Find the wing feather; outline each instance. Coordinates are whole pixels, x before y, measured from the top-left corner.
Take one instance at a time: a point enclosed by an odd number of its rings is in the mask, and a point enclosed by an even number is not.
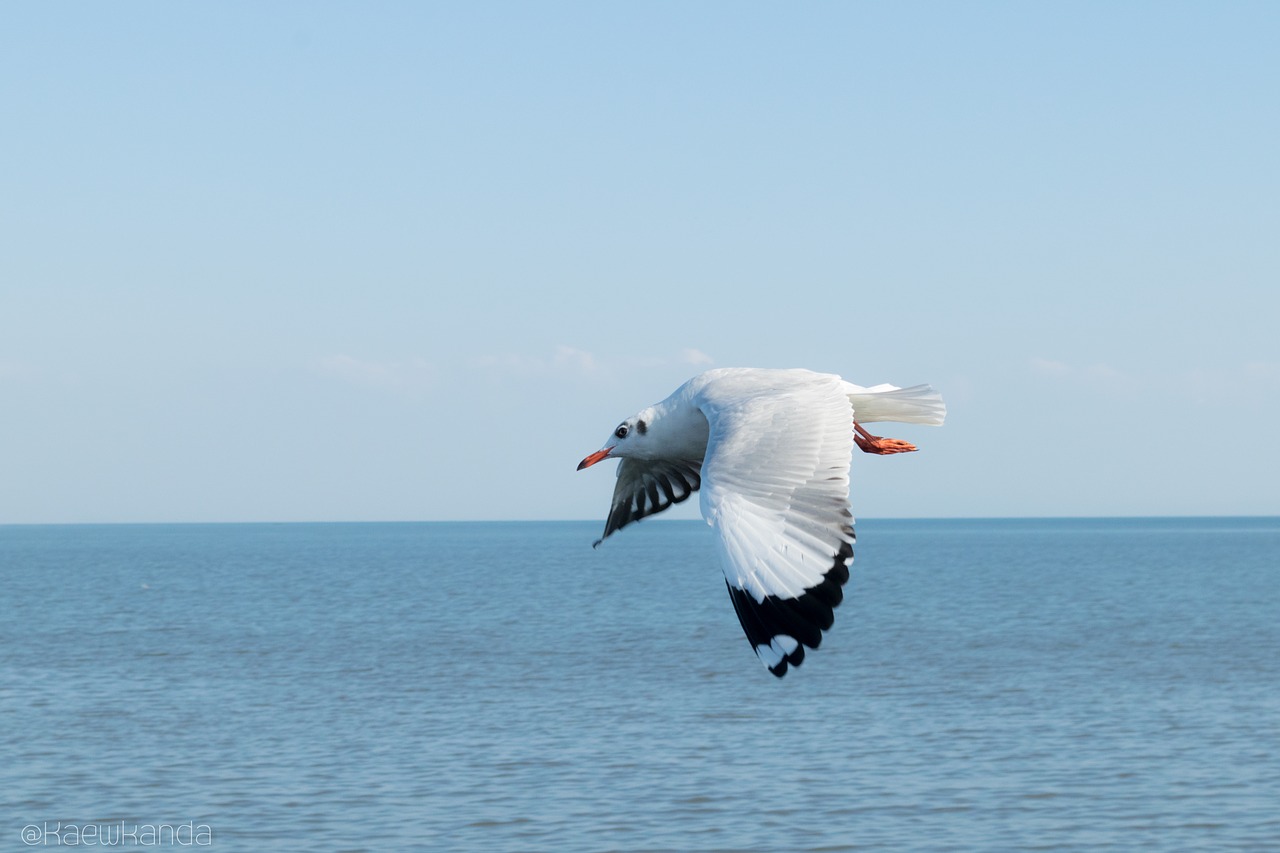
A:
[[[702,513],[717,533],[730,598],[750,644],[773,674],[780,677],[804,660],[805,647],[816,649],[834,620],[833,609],[841,603],[853,555],[853,519],[848,507],[849,486],[848,473],[853,444],[852,407],[840,378],[806,371],[746,371],[724,373],[701,388],[694,400],[708,420],[710,435],[702,470]]]
[[[643,460],[635,458],[622,458],[617,469],[617,478],[610,511],[602,537],[593,544],[597,546],[611,534],[633,522],[662,511],[687,499],[701,487],[700,462],[680,460]]]

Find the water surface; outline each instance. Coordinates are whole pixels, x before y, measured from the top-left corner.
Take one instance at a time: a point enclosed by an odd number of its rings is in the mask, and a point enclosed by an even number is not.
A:
[[[1210,519],[861,521],[854,575],[824,646],[782,681],[767,675],[741,634],[717,567],[710,532],[701,522],[645,521],[592,551],[601,523],[337,524],[0,527],[0,843],[18,850],[23,826],[63,823],[206,824],[218,849],[704,851],[1280,850],[1280,519]]]

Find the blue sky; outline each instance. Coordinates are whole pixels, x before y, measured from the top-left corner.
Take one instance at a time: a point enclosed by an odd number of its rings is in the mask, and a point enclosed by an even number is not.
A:
[[[484,3],[29,3],[8,7],[0,41],[5,117],[0,149],[0,522],[603,518],[613,479],[609,466],[574,472],[617,422],[708,366],[797,366],[836,372],[860,384],[933,382],[951,406],[947,427],[884,430],[921,444],[913,456],[854,459],[854,512],[861,517],[1280,513],[1275,423],[1280,415],[1280,57],[1280,6],[1268,3],[709,3]]]

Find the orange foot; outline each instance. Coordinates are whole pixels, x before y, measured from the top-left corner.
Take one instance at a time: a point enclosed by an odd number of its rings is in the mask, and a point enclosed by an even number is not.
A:
[[[856,433],[854,439],[859,448],[868,453],[884,455],[916,451],[916,447],[908,442],[896,439],[879,437],[871,434],[855,421],[854,426]]]

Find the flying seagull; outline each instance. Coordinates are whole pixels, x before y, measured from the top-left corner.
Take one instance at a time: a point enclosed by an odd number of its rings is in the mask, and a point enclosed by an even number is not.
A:
[[[602,448],[580,461],[578,471],[613,457],[621,460],[603,539],[627,525],[683,501],[701,488],[700,506],[703,517],[717,533],[718,549],[731,600],[751,647],[773,675],[780,677],[805,659],[805,647],[816,649],[833,621],[833,609],[842,601],[855,539],[849,503],[849,472],[853,446],[872,454],[893,454],[917,450],[908,442],[871,435],[862,424],[881,421],[942,425],[946,409],[939,394],[930,385],[861,387],[834,375],[799,369],[725,368],[710,370],[690,379],[665,399],[622,421]]]

